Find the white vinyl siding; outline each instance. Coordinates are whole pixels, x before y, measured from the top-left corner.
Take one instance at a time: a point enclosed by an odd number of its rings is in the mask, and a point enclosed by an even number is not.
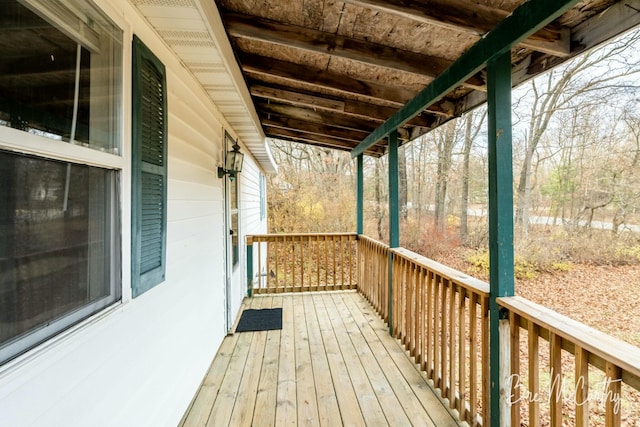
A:
[[[224,216],[223,181],[217,177],[217,167],[222,165],[222,134],[224,127],[236,135],[202,87],[130,3],[125,0],[95,0],[124,31],[123,75],[125,79],[121,109],[125,127],[122,137],[121,157],[97,151],[92,153],[91,164],[107,163],[121,171],[122,266],[131,264],[131,126],[131,42],[135,32],[166,67],[168,146],[166,261],[165,282],[132,300],[126,292],[132,286],[129,268],[122,268],[123,302],[101,312],[30,352],[0,367],[0,412],[3,425],[74,426],[176,426],[203,378],[225,334],[224,265]],[[240,180],[241,229],[243,233],[254,232],[262,227],[249,223],[259,217],[259,206],[255,201],[258,170],[255,162],[240,139],[246,158]],[[240,265],[232,299],[232,318],[236,315],[246,288],[244,268],[244,245],[240,245]],[[64,159],[82,157],[78,152],[81,147],[58,141],[47,141],[64,147],[60,151]],[[49,150],[34,135],[28,135],[21,144],[31,150]],[[253,194],[245,206],[246,194]],[[10,134],[20,131],[7,129]]]

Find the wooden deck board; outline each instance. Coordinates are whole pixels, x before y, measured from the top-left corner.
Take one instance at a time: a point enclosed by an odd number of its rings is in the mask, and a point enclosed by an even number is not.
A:
[[[305,311],[303,303],[303,298],[297,298],[298,302],[293,305],[294,311],[295,346],[296,378],[296,389],[298,422],[298,426],[308,426],[312,427],[319,426],[319,418],[317,402],[317,397],[314,379]]]
[[[357,292],[345,291],[256,296],[245,303],[246,308],[283,307],[283,330],[239,333],[226,337],[201,387],[181,422],[182,426],[223,426],[232,425],[275,426],[290,425],[331,426],[339,425],[358,426],[418,425],[431,426],[454,426],[458,425],[395,339],[389,336],[386,327],[367,302]]]
[[[322,298],[315,297],[314,303],[319,324],[320,332],[322,337],[329,366],[329,371],[335,390],[339,407],[339,410],[343,425],[354,426],[366,426],[357,400],[356,393],[350,380],[347,368],[347,364],[342,355],[339,344],[330,321],[330,315],[327,311]]]
[[[306,314],[307,330],[309,338],[309,346],[313,371],[313,377],[317,398],[317,406],[320,425],[328,427],[339,425],[341,424],[340,412],[334,385],[331,375],[329,375],[330,367],[325,350],[324,344],[320,330],[318,318],[316,312],[313,296],[307,294],[303,294],[304,309]]]
[[[356,322],[363,337],[369,345],[380,367],[388,381],[393,391],[398,397],[399,407],[401,406],[409,420],[423,420],[422,425],[429,426],[435,426],[430,417],[427,411],[403,376],[398,376],[398,369],[392,357],[385,346],[381,341],[373,327],[372,323],[376,325],[380,322],[376,314],[367,303],[362,301],[359,295],[355,294],[351,300],[347,299],[343,300],[352,314]],[[385,335],[387,331],[386,326],[381,331]],[[393,343],[393,338],[389,336],[389,338]]]
[[[271,426],[275,426],[275,420],[277,397],[277,386],[278,374],[281,330],[272,330],[266,332],[267,335],[262,363],[261,374],[256,398],[256,402],[253,417],[253,425]],[[266,296],[263,298],[271,304],[265,304],[266,307],[282,307],[282,297],[278,296]]]
[[[356,350],[344,325],[343,320],[337,311],[331,294],[324,294],[323,298],[328,311],[334,315],[329,318],[332,324],[342,353],[342,357],[344,358],[351,382],[356,393],[362,414],[365,420],[365,424],[370,426],[383,425],[387,425],[384,413],[373,388],[370,382],[365,368],[360,361]]]

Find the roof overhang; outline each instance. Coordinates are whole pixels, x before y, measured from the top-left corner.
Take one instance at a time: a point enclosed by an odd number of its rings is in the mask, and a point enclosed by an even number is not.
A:
[[[230,126],[232,131],[248,149],[266,173],[274,173],[278,171],[273,159],[259,118],[223,26],[219,12],[213,1],[199,0],[132,0],[132,2],[150,23],[158,34],[196,78]]]

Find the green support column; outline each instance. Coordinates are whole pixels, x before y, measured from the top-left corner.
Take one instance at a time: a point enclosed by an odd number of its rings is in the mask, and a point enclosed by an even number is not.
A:
[[[389,143],[389,150],[388,154],[389,166],[389,175],[388,179],[389,191],[389,240],[391,249],[399,246],[399,181],[398,158],[398,136],[397,129],[390,132],[388,137]]]
[[[399,182],[398,159],[398,137],[397,128],[389,133],[388,139],[389,143],[388,160],[389,212],[389,244],[390,248],[395,248],[399,247]],[[393,336],[393,288],[392,284],[393,270],[393,256],[390,251],[388,261],[388,303],[389,333]]]
[[[251,238],[247,238],[246,249],[246,255],[247,263],[246,267],[247,275],[247,293],[248,297],[252,297],[253,287],[253,242]]]
[[[364,210],[363,201],[364,184],[363,171],[363,154],[357,155],[357,180],[356,189],[357,193],[356,202],[356,233],[359,235],[363,234],[363,208]]]
[[[494,427],[510,425],[510,412],[508,402],[511,390],[504,390],[501,394],[501,387],[506,385],[505,379],[509,377],[509,357],[508,344],[509,336],[508,321],[499,309],[495,298],[514,295],[513,203],[512,138],[511,105],[511,57],[509,50],[491,60],[487,65],[488,112],[489,194],[489,233],[490,267],[490,394],[490,425]]]

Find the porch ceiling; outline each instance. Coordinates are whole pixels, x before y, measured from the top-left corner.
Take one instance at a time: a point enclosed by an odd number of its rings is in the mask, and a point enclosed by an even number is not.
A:
[[[262,140],[265,136],[350,151],[454,62],[526,0],[214,0],[132,0],[199,80],[230,123],[259,159],[271,160]],[[615,36],[640,23],[640,0],[584,0],[511,50],[513,83],[518,84],[566,60]],[[414,138],[486,101],[486,73],[483,69],[398,129],[401,143]],[[365,149],[365,154],[378,156],[386,153],[386,140]]]
[[[363,138],[363,133],[370,133],[446,69],[468,49],[525,0],[288,0],[215,0],[264,132],[266,136],[351,151]],[[638,22],[640,1],[584,0],[512,50],[513,82],[518,84],[622,32]],[[486,101],[486,77],[483,69],[399,129],[400,141],[411,139]],[[382,155],[385,151],[386,141],[381,141],[364,152],[370,155]]]

